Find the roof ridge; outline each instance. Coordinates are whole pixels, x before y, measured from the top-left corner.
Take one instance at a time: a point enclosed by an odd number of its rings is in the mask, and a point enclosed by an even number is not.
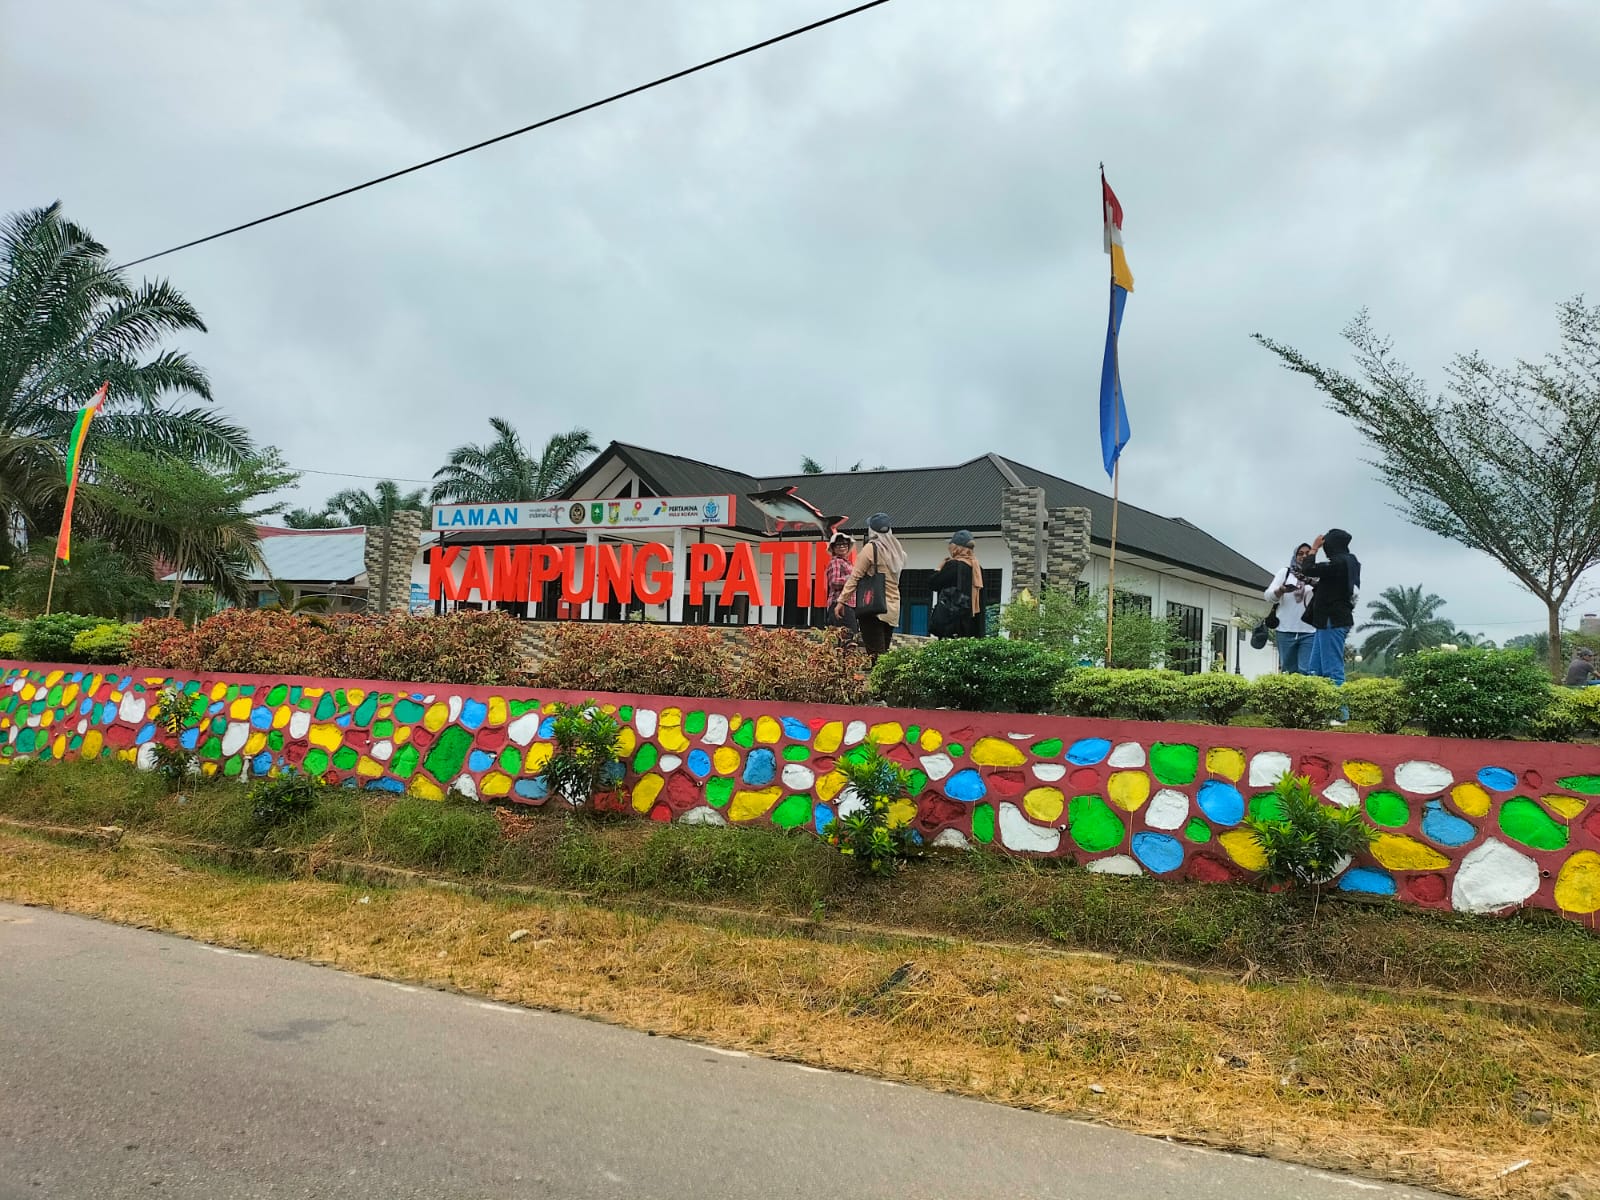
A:
[[[744,471],[684,455],[631,443],[624,443],[613,439],[612,445],[618,448],[671,459],[700,467],[750,479],[760,478]]]

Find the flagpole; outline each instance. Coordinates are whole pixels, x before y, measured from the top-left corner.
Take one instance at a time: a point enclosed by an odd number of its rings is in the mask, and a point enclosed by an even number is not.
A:
[[[1115,589],[1114,585],[1119,509],[1120,453],[1120,448],[1113,463],[1113,501],[1108,578],[1105,664],[1108,669],[1112,664],[1113,640],[1113,620],[1115,609]],[[1114,448],[1118,447],[1121,434],[1120,372],[1118,339],[1113,339],[1113,372]],[[1114,313],[1114,278],[1112,285]]]
[[[53,556],[52,559],[52,566],[47,589],[47,595],[46,604],[44,610],[44,615],[50,615],[52,611],[53,591],[56,575],[56,569],[59,559]]]

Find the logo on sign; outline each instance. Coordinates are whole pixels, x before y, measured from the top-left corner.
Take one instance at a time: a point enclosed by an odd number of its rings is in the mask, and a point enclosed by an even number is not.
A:
[[[572,524],[577,525],[584,524],[585,508],[582,503],[575,503],[571,505],[568,515]]]
[[[603,523],[605,506],[603,502],[595,502],[590,505],[590,515],[592,523],[597,524]]]
[[[705,520],[710,521],[715,521],[719,519],[720,515],[720,507],[714,499],[708,499],[703,508],[702,513]]]
[[[619,502],[614,501],[609,503],[608,508],[608,520],[610,524],[617,524],[620,518],[620,512],[621,506]]]

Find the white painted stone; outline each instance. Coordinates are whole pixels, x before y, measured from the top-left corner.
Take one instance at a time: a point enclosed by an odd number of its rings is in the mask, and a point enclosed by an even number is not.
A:
[[[1248,782],[1250,787],[1271,787],[1276,785],[1281,777],[1291,771],[1292,763],[1289,755],[1281,752],[1263,752],[1257,754],[1252,758],[1249,769]]]
[[[939,833],[930,844],[935,847],[965,850],[971,850],[970,845],[965,836],[958,830],[951,828],[947,828]]]
[[[155,743],[151,742],[140,746],[135,761],[136,768],[142,771],[150,771],[156,768],[156,755],[157,751]]]
[[[381,762],[388,762],[393,752],[393,743],[388,740],[382,740],[373,745],[370,752],[372,759]]]
[[[836,815],[842,818],[864,810],[865,804],[853,785],[848,785],[837,795]]]
[[[1441,794],[1453,784],[1454,778],[1451,771],[1439,764],[1425,761],[1410,761],[1399,764],[1395,772],[1395,782],[1401,790],[1415,795],[1434,796]]]
[[[952,759],[944,753],[936,753],[920,757],[920,761],[923,769],[931,781],[939,781],[951,772],[953,765]]]
[[[1324,797],[1333,803],[1342,807],[1351,808],[1358,806],[1360,802],[1360,796],[1358,790],[1348,779],[1340,778],[1331,783],[1322,793]]]
[[[1087,864],[1086,870],[1096,873],[1129,876],[1143,875],[1143,869],[1134,859],[1127,855],[1118,854],[1095,860]]]
[[[1035,763],[1032,768],[1032,772],[1036,779],[1045,783],[1055,783],[1066,776],[1066,768],[1064,764],[1054,763]]]
[[[672,755],[668,754],[661,757],[658,764],[658,769],[664,774],[676,771],[682,764],[682,758],[677,755]]]
[[[786,763],[783,768],[781,776],[783,785],[791,791],[807,791],[813,786],[815,779],[814,771],[800,763]]]
[[[476,784],[471,775],[463,774],[456,779],[452,786],[452,790],[469,799],[479,799]]]
[[[88,727],[88,722],[86,718],[79,720],[76,727],[76,732],[80,735],[86,734]]]
[[[1035,735],[1031,733],[1026,733],[1012,732],[1007,734],[1008,739],[1015,741],[1029,741],[1034,740]]]
[[[658,715],[655,710],[646,708],[636,708],[634,714],[634,725],[639,737],[645,739],[653,737],[657,729]]]
[[[707,726],[700,740],[706,745],[719,746],[726,742],[729,731],[729,724],[728,719],[725,715],[713,713],[707,715]]]
[[[1008,848],[1017,851],[1046,853],[1055,851],[1060,845],[1061,830],[1037,826],[1030,822],[1024,813],[1012,803],[1002,803],[999,807],[999,830],[1002,843]]]
[[[250,733],[250,727],[246,721],[233,721],[227,725],[221,741],[221,756],[226,758],[240,752],[247,741]]]
[[[853,746],[862,742],[867,734],[867,725],[865,721],[856,720],[849,723],[844,733],[843,744],[847,746]]]
[[[296,710],[291,715],[288,728],[289,736],[292,740],[300,740],[305,738],[309,730],[311,719],[310,713],[302,710]]]
[[[458,695],[454,695],[449,698],[447,709],[449,722],[454,723],[458,720],[463,706],[463,699]]]
[[[124,694],[120,702],[118,712],[119,720],[126,724],[137,725],[142,722],[146,711],[147,703],[142,695],[129,691]]]
[[[1190,815],[1190,800],[1184,793],[1173,789],[1165,788],[1158,791],[1146,807],[1144,814],[1146,824],[1151,828],[1163,830],[1177,830],[1184,825]]]
[[[1452,891],[1452,905],[1458,912],[1491,913],[1521,904],[1537,891],[1540,883],[1539,869],[1535,861],[1496,839],[1490,839],[1475,848],[1462,859],[1455,876]]]
[[[536,710],[517,717],[508,725],[507,734],[510,741],[519,746],[527,746],[533,741],[542,722],[542,715]]]
[[[1145,748],[1137,742],[1124,742],[1116,746],[1109,755],[1108,766],[1115,768],[1136,768],[1144,766],[1147,760]]]
[[[715,826],[720,827],[727,825],[727,819],[715,809],[707,806],[701,806],[685,813],[679,820],[681,824]]]

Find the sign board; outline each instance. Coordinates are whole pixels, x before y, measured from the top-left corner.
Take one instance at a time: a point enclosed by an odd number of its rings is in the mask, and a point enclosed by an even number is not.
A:
[[[433,507],[432,529],[437,532],[458,532],[476,530],[569,530],[644,529],[730,526],[734,523],[735,497],[725,495],[520,502],[501,504],[441,504]]]

